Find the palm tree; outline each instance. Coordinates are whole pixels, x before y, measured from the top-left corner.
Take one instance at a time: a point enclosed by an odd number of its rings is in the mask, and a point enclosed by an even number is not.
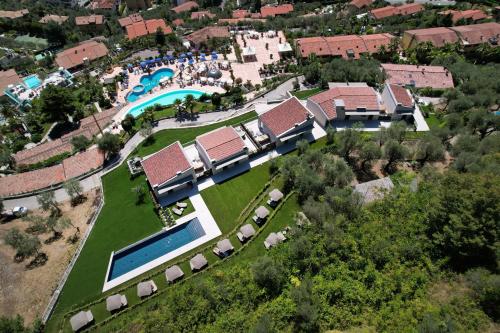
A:
[[[174,100],[174,104],[173,102],[176,112],[176,117],[178,117],[181,112],[182,105],[182,101],[178,98]]]
[[[191,117],[193,117],[193,110],[195,105],[194,100],[194,96],[190,94],[185,97],[185,105],[186,109],[189,109],[191,114]]]

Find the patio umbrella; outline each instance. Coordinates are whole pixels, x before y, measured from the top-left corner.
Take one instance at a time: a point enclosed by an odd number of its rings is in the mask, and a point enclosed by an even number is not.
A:
[[[160,58],[156,58],[155,61],[157,63],[161,63],[162,61],[162,59]]]
[[[185,58],[187,56],[185,55],[187,54],[184,53],[180,54],[181,59],[182,58]]]
[[[204,61],[202,62],[206,61],[206,58],[204,54],[203,53],[200,57],[200,61]]]
[[[178,59],[179,64],[180,63],[184,63],[185,62],[185,58],[183,57],[182,57]]]
[[[217,53],[214,49],[214,52],[213,50],[211,54],[213,55],[217,55]]]
[[[163,61],[169,61],[170,60],[168,56],[164,56],[163,59]]]
[[[217,60],[218,59],[218,55],[213,53],[212,54],[211,56],[212,60]]]
[[[147,60],[146,63],[146,64],[151,65],[149,64],[154,64],[155,62],[152,58],[151,60]]]
[[[175,57],[173,55],[169,54],[168,56],[167,54],[167,58],[169,61],[174,60],[175,60]]]
[[[193,56],[192,52],[188,52],[187,55],[188,58],[191,58]]]
[[[144,61],[142,61],[141,63],[140,61],[140,66],[143,67],[144,67],[148,64]]]
[[[194,63],[194,59],[190,58],[192,59],[189,59],[188,63],[189,65],[193,65]]]

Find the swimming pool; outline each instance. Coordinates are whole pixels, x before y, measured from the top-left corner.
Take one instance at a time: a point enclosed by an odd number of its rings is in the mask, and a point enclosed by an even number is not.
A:
[[[158,104],[165,105],[169,105],[173,104],[176,99],[182,100],[188,95],[192,95],[196,99],[202,96],[204,92],[198,90],[188,89],[179,89],[181,90],[176,90],[165,93],[155,97],[140,104],[131,108],[127,113],[135,117],[139,116],[143,112],[146,107]]]
[[[160,232],[148,238],[122,250],[116,252],[113,256],[107,279],[109,281],[117,278],[156,259],[161,257],[195,240],[200,238],[206,234],[198,218],[193,219],[176,227],[176,228]]]
[[[23,80],[26,86],[30,89],[35,89],[41,86],[42,82],[38,77],[37,75],[30,75],[30,76],[23,78]]]
[[[173,77],[174,73],[172,69],[166,68],[162,68],[149,75],[142,76],[140,79],[140,85],[144,86],[143,90],[139,92],[132,90],[127,96],[127,101],[132,102],[136,101],[143,94],[147,93],[155,87],[158,86],[161,79],[166,77],[168,78]]]

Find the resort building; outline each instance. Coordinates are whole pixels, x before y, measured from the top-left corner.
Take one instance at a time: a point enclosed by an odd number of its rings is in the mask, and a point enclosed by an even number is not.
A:
[[[92,15],[88,16],[79,16],[75,17],[75,23],[78,28],[83,31],[99,33],[100,32],[104,29],[105,25],[105,20],[103,15]]]
[[[349,6],[354,9],[358,9],[357,10],[361,9],[365,7],[369,7],[373,2],[373,0],[351,0],[353,1],[349,2]]]
[[[377,53],[380,49],[381,46],[388,47],[394,36],[387,33],[382,34],[362,35],[351,35],[328,37],[315,37],[299,38],[296,40],[296,44],[299,57],[307,58],[309,55],[314,54],[320,57],[341,57],[345,59],[359,59],[362,54],[370,54]]]
[[[178,19],[173,20],[172,23],[175,27],[178,27],[184,25],[184,23],[185,23],[183,19],[178,18]]]
[[[60,25],[64,23],[68,20],[69,17],[67,16],[61,16],[57,15],[47,14],[38,21],[43,24],[48,24],[49,22],[53,22],[58,24]]]
[[[314,115],[321,126],[325,127],[337,120],[365,120],[378,119],[384,112],[382,101],[378,93],[372,88],[362,83],[352,83],[348,84],[338,83],[328,90],[313,96],[307,100],[307,107]]]
[[[455,25],[458,21],[462,20],[471,21],[473,22],[478,21],[484,19],[488,17],[482,10],[476,9],[472,9],[470,10],[466,10],[462,11],[456,10],[448,10],[440,12],[438,13],[441,15],[451,15],[452,21]]]
[[[88,65],[90,62],[101,58],[107,56],[109,52],[106,46],[102,43],[93,40],[89,40],[81,43],[78,45],[60,52],[56,56],[55,61],[58,66],[74,71],[79,69],[85,65]]]
[[[228,27],[218,26],[209,26],[198,30],[190,34],[185,37],[191,44],[197,47],[206,42],[210,39],[215,38],[230,38],[230,33]]]
[[[173,10],[176,14],[180,14],[180,13],[193,10],[199,7],[199,5],[194,1],[187,1],[177,6],[172,8],[172,12]]]
[[[386,81],[387,83],[401,85],[410,87],[421,88],[429,87],[435,89],[442,89],[453,88],[454,86],[452,74],[445,68],[441,66],[404,65],[396,64],[382,64],[381,66],[387,77]]]
[[[165,21],[162,19],[151,19],[149,20],[141,20],[125,26],[127,37],[130,40],[140,37],[148,35],[155,34],[159,28],[162,30],[164,34],[169,34],[174,32],[171,27],[166,25]]]
[[[408,90],[404,87],[399,85],[391,84],[385,84],[382,94],[382,98],[384,102],[386,115],[390,116],[390,120],[410,120],[413,116],[415,109],[415,103],[411,95]]]
[[[236,19],[249,17],[251,14],[248,10],[244,9],[239,9],[237,10],[233,10],[232,14],[232,18]]]
[[[211,170],[214,175],[233,166],[248,160],[248,149],[240,136],[233,127],[223,127],[197,137],[195,143],[201,159],[207,168]]]
[[[135,13],[126,17],[118,19],[118,21],[121,27],[125,29],[126,26],[131,25],[134,23],[140,22],[144,20],[143,19],[142,17],[139,13]]]
[[[279,16],[280,15],[285,15],[289,13],[293,12],[294,8],[292,4],[281,4],[283,5],[279,5],[275,6],[269,5],[261,7],[260,11],[260,15],[262,18]]]
[[[120,0],[93,0],[90,4],[90,9],[97,10],[104,10],[115,11],[118,7]]]
[[[296,140],[312,132],[314,121],[314,117],[296,97],[292,97],[281,103],[275,107],[259,116],[258,124],[261,132],[269,136],[271,142],[278,146],[288,142]]]
[[[154,192],[157,198],[174,191],[190,187],[196,182],[196,176],[193,167],[189,161],[179,141],[170,145],[144,159],[142,162],[143,169],[151,188]]]
[[[461,44],[465,47],[472,47],[484,43],[488,43],[494,46],[498,45],[500,38],[500,24],[495,22],[490,22],[486,23],[451,27],[449,28],[458,34],[459,39],[460,37]]]
[[[14,86],[19,84],[23,82],[21,78],[14,69],[10,69],[5,71],[0,71],[0,100],[7,96],[5,93],[6,89],[10,86]]]
[[[21,18],[29,14],[29,10],[27,9],[20,9],[22,10],[12,11],[0,10],[0,18],[13,19]]]
[[[406,4],[399,6],[388,6],[371,10],[370,13],[371,17],[375,19],[381,19],[389,17],[398,16],[406,16],[415,14],[420,12],[425,9],[422,4],[413,3]]]

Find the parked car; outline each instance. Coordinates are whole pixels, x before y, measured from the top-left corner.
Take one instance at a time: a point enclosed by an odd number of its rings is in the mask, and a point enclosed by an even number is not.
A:
[[[28,208],[23,206],[17,206],[13,208],[14,209],[4,211],[2,214],[3,217],[13,219],[11,218],[16,218],[26,216],[28,212]]]

